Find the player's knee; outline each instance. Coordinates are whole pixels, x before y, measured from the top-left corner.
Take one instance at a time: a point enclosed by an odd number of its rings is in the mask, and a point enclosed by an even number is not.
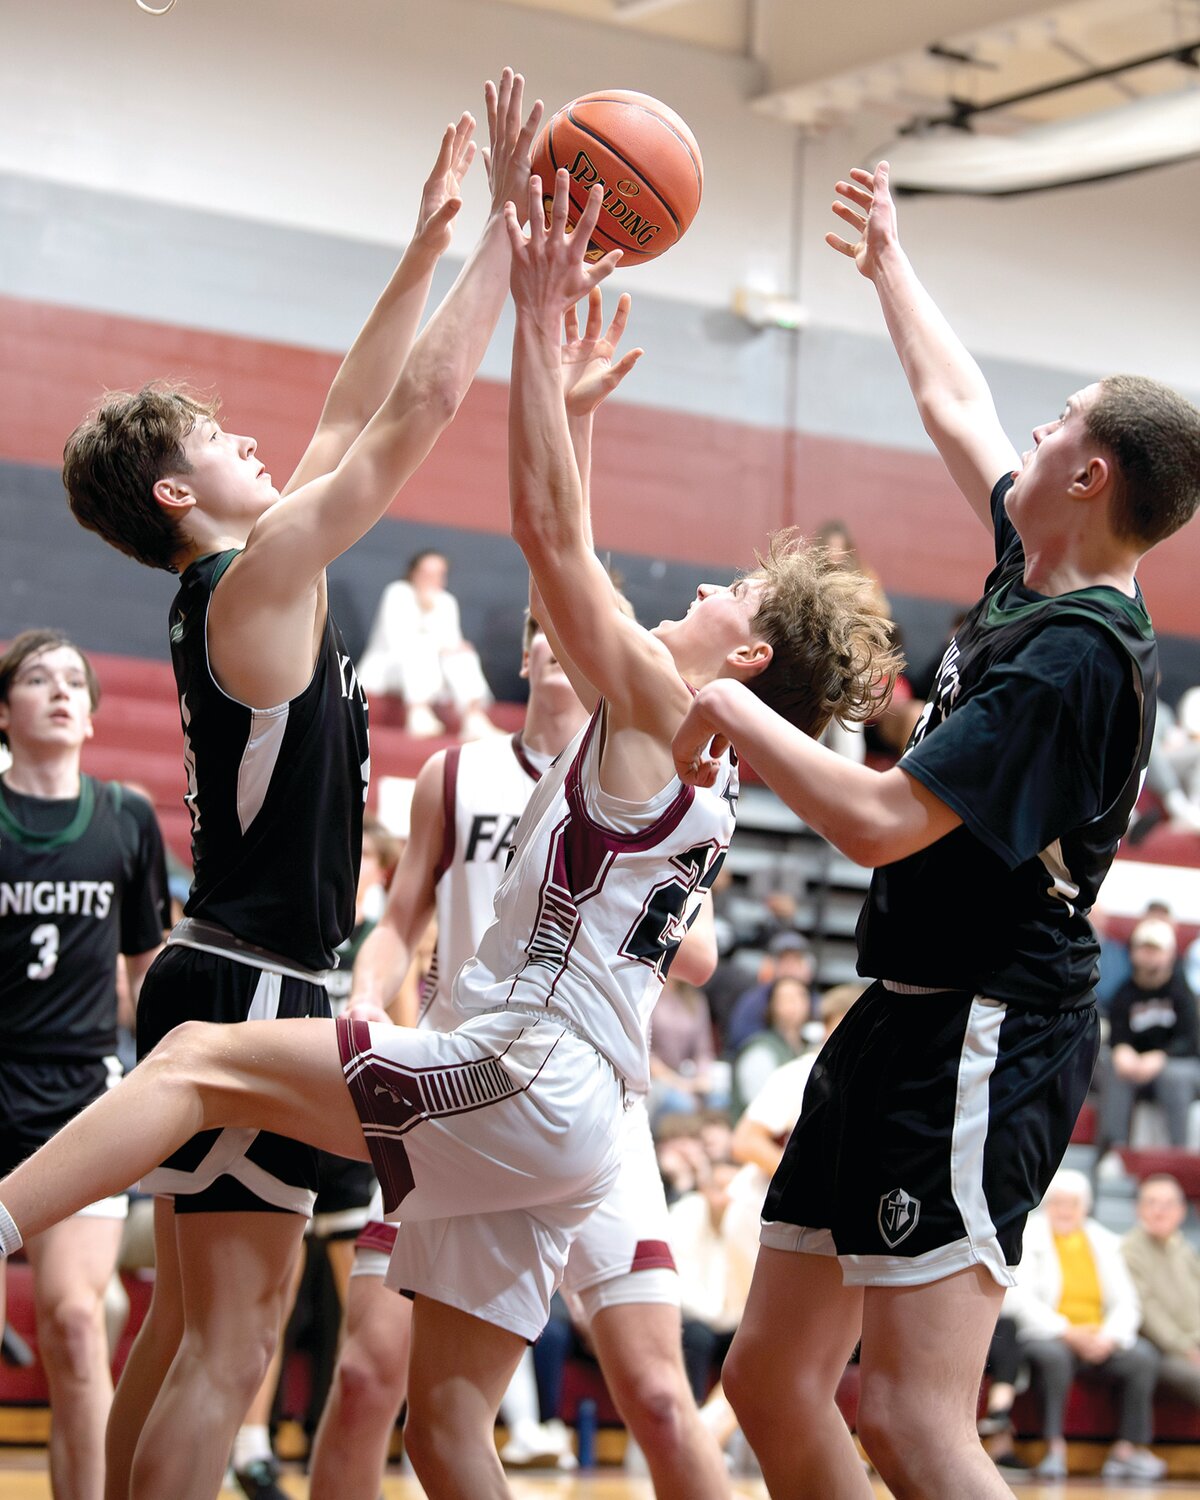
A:
[[[943,1447],[952,1435],[953,1426],[930,1398],[928,1389],[900,1376],[876,1375],[864,1377],[861,1385],[856,1427],[859,1438],[872,1463],[884,1478],[903,1475],[910,1459],[927,1451],[931,1441],[937,1447]]]
[[[38,1309],[38,1329],[39,1343],[45,1363],[61,1375],[81,1380],[90,1378],[100,1357],[105,1337],[102,1301],[88,1288],[79,1288]]]
[[[161,1039],[143,1061],[140,1066],[150,1068],[162,1075],[187,1079],[209,1056],[220,1028],[216,1024],[194,1020],[185,1020],[178,1024]]]
[[[623,1370],[619,1378],[618,1402],[626,1419],[644,1448],[650,1443],[665,1445],[681,1436],[689,1412],[695,1405],[681,1363],[666,1358],[643,1360],[635,1369]]]
[[[368,1421],[385,1413],[393,1420],[404,1398],[407,1368],[404,1350],[398,1347],[382,1347],[352,1336],[346,1342],[339,1357],[335,1377],[343,1420],[349,1422]]]
[[[748,1432],[756,1426],[761,1416],[768,1417],[774,1403],[770,1394],[764,1390],[763,1379],[764,1370],[770,1368],[769,1363],[765,1364],[743,1343],[735,1340],[722,1366],[721,1379],[723,1390],[743,1429]]]

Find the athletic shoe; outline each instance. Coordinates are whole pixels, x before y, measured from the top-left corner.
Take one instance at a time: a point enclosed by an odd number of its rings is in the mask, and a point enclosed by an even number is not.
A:
[[[1032,1470],[1033,1478],[1049,1480],[1061,1480],[1066,1479],[1068,1473],[1065,1455],[1050,1451]]]
[[[277,1461],[271,1457],[257,1459],[242,1467],[234,1470],[234,1477],[238,1486],[247,1500],[290,1500],[285,1491],[276,1483],[281,1471]]]
[[[1128,1457],[1122,1458],[1111,1456],[1103,1463],[1101,1477],[1105,1479],[1118,1479],[1151,1482],[1161,1478],[1167,1473],[1167,1466],[1165,1462],[1146,1449],[1136,1449]]]
[[[571,1449],[571,1435],[565,1424],[558,1422],[545,1423],[526,1421],[515,1424],[511,1436],[499,1454],[502,1464],[519,1467],[550,1464],[563,1469],[575,1467],[575,1459]]]

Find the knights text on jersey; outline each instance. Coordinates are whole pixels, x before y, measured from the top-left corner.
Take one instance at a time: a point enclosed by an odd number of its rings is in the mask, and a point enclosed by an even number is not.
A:
[[[76,808],[54,832],[36,827],[25,806],[37,800],[0,790],[0,1042],[6,1055],[45,1059],[101,1059],[114,1052],[116,1037],[116,966],[118,953],[142,954],[158,946],[169,920],[164,849],[154,812],[144,798],[122,786],[83,776]]]
[[[552,759],[529,751],[518,734],[510,738],[486,737],[446,751],[443,778],[444,839],[435,875],[437,939],[433,970],[426,982],[418,1025],[448,1031],[463,1020],[451,1005],[452,982],[460,966],[476,952],[481,938],[494,918],[495,894],[506,872],[518,823],[535,786]]]
[[[510,1006],[555,1011],[604,1054],[633,1093],[644,1093],[649,1088],[647,1035],[650,1015],[675,952],[718,872],[733,831],[737,793],[737,768],[726,758],[713,789],[689,788],[673,778],[657,796],[641,804],[620,803],[603,792],[599,775],[605,709],[601,703],[586,727],[538,782],[516,831],[514,855],[496,897],[495,918],[480,942],[476,956],[464,963],[453,983],[452,1005],[460,1018]]]
[[[363,809],[369,772],[367,705],[354,665],[329,615],[313,674],[304,690],[288,702],[266,710],[252,709],[222,692],[209,668],[206,629],[210,598],[236,551],[204,556],[185,570],[171,611],[170,638],[183,727],[195,875],[185,914],[218,924],[242,940],[283,955],[310,971],[330,968],[336,947],[353,931]]]
[[[1037,595],[1023,585],[1024,552],[1003,506],[1012,476],[1004,476],[993,492],[997,561],[982,598],[958,627],[900,766],[961,817],[962,825],[924,850],[875,871],[859,924],[859,973],[920,986],[959,989],[1046,1011],[1085,1002],[1097,975],[1098,944],[1087,918],[1137,799],[1152,741],[1157,661],[1153,629],[1139,590],[1132,598],[1111,587],[1093,587],[1053,597]]]

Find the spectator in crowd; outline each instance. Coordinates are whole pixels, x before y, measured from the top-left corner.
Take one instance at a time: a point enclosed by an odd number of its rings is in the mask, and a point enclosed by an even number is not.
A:
[[[705,1177],[710,1163],[700,1133],[700,1124],[697,1115],[661,1115],[655,1124],[655,1145],[657,1162],[669,1205],[687,1193],[696,1190]]]
[[[1142,1307],[1141,1332],[1162,1354],[1160,1384],[1200,1406],[1200,1255],[1181,1233],[1187,1212],[1187,1202],[1179,1182],[1168,1174],[1155,1174],[1142,1181],[1137,1198],[1137,1225],[1123,1238],[1122,1251]]]
[[[749,1276],[737,1274],[741,1259],[731,1254],[724,1225],[730,1201],[729,1189],[738,1168],[730,1161],[708,1163],[695,1189],[676,1200],[670,1207],[670,1242],[680,1280],[684,1360],[692,1390],[698,1403],[705,1399],[736,1331],[749,1289]]]
[[[1096,1380],[1114,1387],[1118,1404],[1117,1438],[1102,1468],[1103,1477],[1153,1482],[1164,1474],[1167,1466],[1147,1448],[1152,1436],[1152,1400],[1161,1357],[1149,1341],[1139,1337],[1140,1305],[1116,1236],[1090,1217],[1092,1194],[1088,1178],[1079,1172],[1064,1168],[1052,1179],[1041,1208],[1028,1219],[1016,1284],[1007,1292],[1002,1309],[1015,1320],[1022,1356],[1029,1362],[1040,1391],[1047,1453],[1034,1472],[1041,1479],[1061,1479],[1067,1475],[1067,1453],[1062,1424],[1072,1379]]]
[[[689,1113],[708,1105],[722,1106],[727,1100],[727,1092],[714,1075],[715,1058],[711,1017],[704,991],[682,980],[668,979],[654,1011],[650,1037],[650,1072],[652,1083],[650,1106],[652,1118],[660,1112]]]
[[[758,982],[741,993],[734,1004],[724,1031],[723,1040],[726,1053],[733,1054],[748,1040],[767,1026],[768,1002],[774,982],[781,978],[793,978],[810,988],[815,974],[815,963],[810,946],[802,934],[786,928],[772,936],[767,943],[767,951]]]
[[[794,976],[777,977],[770,988],[765,1027],[745,1041],[733,1056],[731,1066],[731,1116],[736,1123],[748,1103],[762,1088],[771,1074],[783,1064],[799,1056],[806,1046],[805,1029],[811,1014],[811,996],[807,984]]]
[[[1155,795],[1156,805],[1135,814],[1127,838],[1132,845],[1142,842],[1156,826],[1167,819],[1176,830],[1200,833],[1200,694],[1192,688],[1180,700],[1178,713],[1160,696],[1157,707],[1151,754],[1146,776],[1146,788]]]
[[[11,758],[0,787],[0,974],[0,1171],[8,1172],[50,1138],[87,1104],[117,1085],[118,973],[132,1005],[161,944],[167,915],[167,876],[161,835],[151,804],[126,785],[100,781],[81,772],[81,761],[101,695],[96,673],[84,653],[56,629],[21,631],[0,657],[0,741]],[[105,1474],[104,1441],[112,1391],[104,1296],[116,1265],[127,1206],[124,1194],[94,1204],[28,1241],[38,1343],[50,1397],[49,1473],[54,1500],[100,1500]],[[0,1329],[4,1326],[6,1272],[0,1263]]]
[[[484,710],[492,700],[475,648],[463,639],[457,599],[447,590],[449,567],[446,557],[434,548],[415,553],[408,565],[404,579],[393,582],[384,591],[357,674],[366,693],[400,697],[406,705],[406,729],[415,736],[428,737],[446,733],[443,722],[445,708],[451,708],[459,720],[461,738],[478,739],[496,730]]]
[[[1102,1151],[1128,1142],[1133,1105],[1138,1098],[1152,1098],[1163,1107],[1171,1145],[1182,1146],[1186,1143],[1188,1110],[1196,1095],[1200,1066],[1196,999],[1182,974],[1176,971],[1176,937],[1170,921],[1151,916],[1140,921],[1130,937],[1131,976],[1112,997],[1110,1009],[1111,1059],[1103,1086],[1098,1145]]]
[[[733,1188],[734,1199],[753,1207],[755,1246],[757,1242],[758,1217],[771,1177],[781,1161],[784,1146],[798,1118],[807,1081],[818,1054],[816,1049],[805,1052],[774,1070],[740,1116],[733,1134],[731,1154],[734,1161],[745,1165]],[[866,987],[861,982],[834,986],[823,996],[819,1009],[826,1041]]]

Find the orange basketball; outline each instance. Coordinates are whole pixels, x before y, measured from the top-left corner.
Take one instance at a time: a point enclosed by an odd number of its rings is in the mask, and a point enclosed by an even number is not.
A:
[[[563,107],[546,122],[533,150],[533,171],[541,178],[548,215],[556,171],[565,166],[571,174],[570,223],[575,223],[583,210],[589,189],[598,181],[605,187],[603,206],[586,255],[593,262],[615,247],[623,252],[622,266],[652,260],[674,245],[690,225],[699,205],[703,186],[703,167],[698,145],[687,124],[678,114],[652,96],[626,90],[608,90],[584,95]]]

